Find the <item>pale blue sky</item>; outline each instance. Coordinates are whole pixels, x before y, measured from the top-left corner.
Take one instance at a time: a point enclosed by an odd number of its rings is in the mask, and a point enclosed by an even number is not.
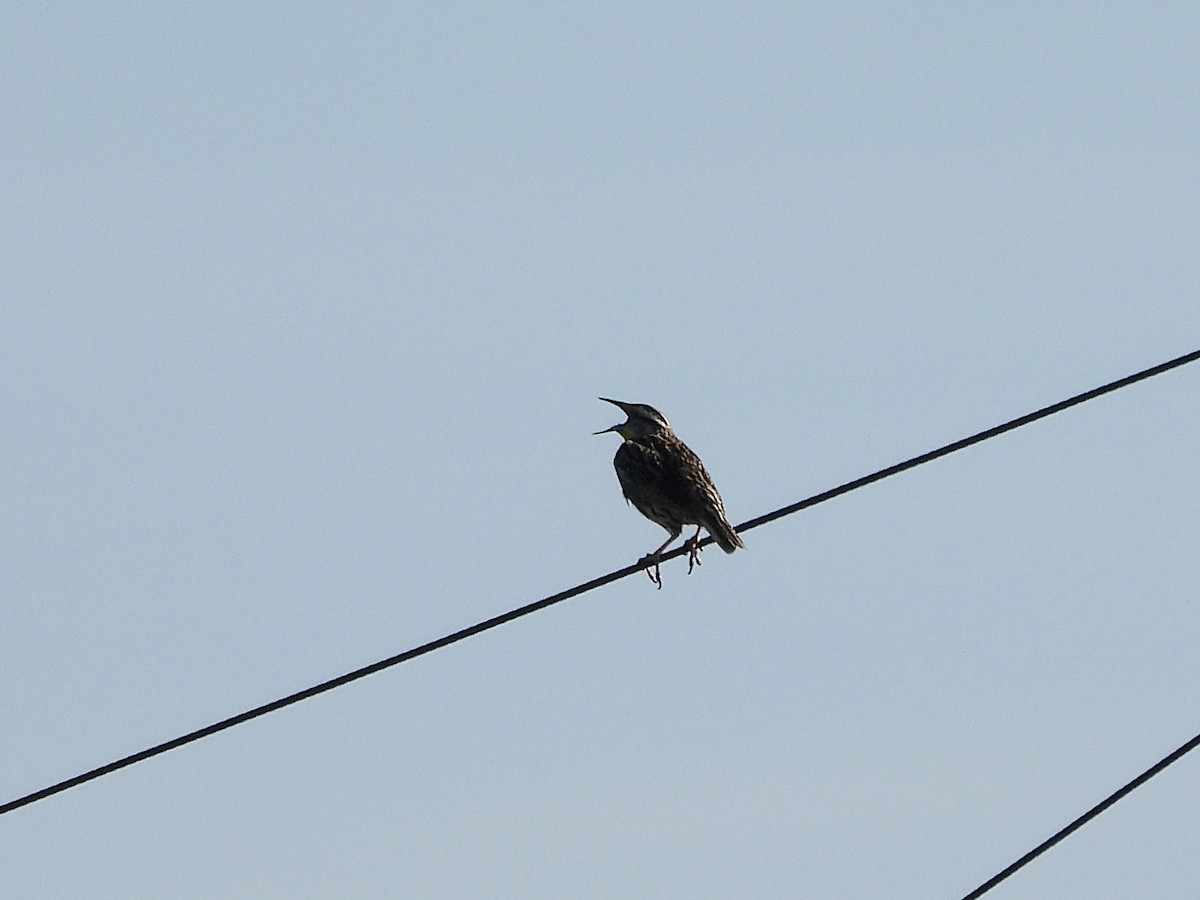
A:
[[[596,395],[654,403],[708,462],[735,523],[1200,345],[1200,10],[1194,4],[637,4],[21,4],[0,12],[3,133],[0,485],[0,790],[5,800],[634,561],[662,535],[623,503],[611,466],[614,414]],[[708,553],[699,573],[671,562],[662,591],[629,579],[423,659],[0,818],[4,896],[69,898],[582,897],[958,898],[1200,729],[1197,385],[1194,365],[751,533],[745,554]],[[1186,759],[993,892],[999,898],[1192,898],[1200,891],[1200,759]]]

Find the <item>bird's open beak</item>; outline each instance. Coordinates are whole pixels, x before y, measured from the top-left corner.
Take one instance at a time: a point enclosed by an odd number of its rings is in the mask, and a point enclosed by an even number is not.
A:
[[[625,404],[620,401],[618,401],[607,398],[599,397],[603,401],[615,405],[628,415]],[[596,435],[612,432],[618,432],[624,423],[620,423],[604,430],[592,433]]]

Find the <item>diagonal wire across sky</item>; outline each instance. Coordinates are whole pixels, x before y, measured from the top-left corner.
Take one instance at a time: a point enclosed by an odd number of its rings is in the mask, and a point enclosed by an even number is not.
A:
[[[606,585],[644,569],[644,563],[635,563],[378,661],[128,755],[1,804],[0,816],[228,729],[424,655]],[[1014,430],[1102,396],[1175,369],[1200,359],[1198,349],[1043,407],[1036,410],[738,524],[737,531],[745,532]],[[1199,734],[964,897],[964,900],[975,900],[1200,744]],[[663,554],[663,562],[683,555],[685,546]],[[710,535],[701,541],[701,547],[714,542]]]

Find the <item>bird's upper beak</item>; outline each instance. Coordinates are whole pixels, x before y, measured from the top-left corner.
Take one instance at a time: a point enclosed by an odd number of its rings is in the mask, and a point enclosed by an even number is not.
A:
[[[607,398],[599,397],[603,401],[615,405],[628,415],[625,403]],[[612,432],[619,432],[625,423],[620,423],[593,434],[597,435]]]

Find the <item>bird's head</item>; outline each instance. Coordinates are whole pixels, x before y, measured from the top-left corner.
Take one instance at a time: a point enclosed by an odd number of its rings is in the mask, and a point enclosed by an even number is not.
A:
[[[598,398],[619,407],[627,416],[627,421],[595,433],[600,434],[616,431],[624,440],[635,440],[656,433],[671,432],[671,426],[662,414],[647,404],[623,402],[606,398]]]

